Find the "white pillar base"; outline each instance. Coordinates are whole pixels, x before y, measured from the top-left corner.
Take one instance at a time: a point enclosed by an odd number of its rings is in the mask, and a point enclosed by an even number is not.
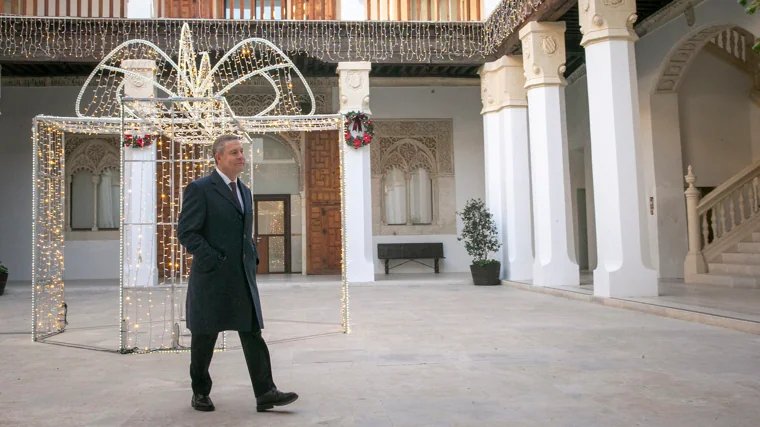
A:
[[[158,286],[157,256],[156,197],[156,144],[144,148],[121,148],[125,150],[124,179],[124,215],[123,242],[124,248],[123,271],[123,282],[125,287]]]
[[[580,282],[579,267],[571,257],[573,245],[571,206],[569,188],[569,168],[567,148],[567,137],[564,106],[564,87],[557,85],[546,85],[530,88],[528,92],[530,143],[534,223],[535,231],[535,260],[533,270],[533,284],[537,286],[578,286]]]
[[[591,147],[595,200],[598,248],[598,265],[594,273],[594,295],[606,297],[641,297],[658,295],[658,273],[644,263],[649,254],[644,239],[644,212],[648,208],[639,181],[639,171],[637,164],[636,142],[639,135],[639,105],[633,41],[614,39],[592,43],[586,47],[586,60],[588,77]]]
[[[503,229],[506,233],[505,238],[506,279],[514,281],[528,281],[533,279],[533,226],[532,215],[530,163],[528,129],[528,109],[524,107],[513,107],[504,109],[499,112],[499,118],[502,128],[503,145],[500,162],[503,166],[504,192],[504,206]]]

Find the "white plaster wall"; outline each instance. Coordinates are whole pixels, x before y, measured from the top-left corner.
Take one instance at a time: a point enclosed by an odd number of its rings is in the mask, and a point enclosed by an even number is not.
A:
[[[485,198],[484,158],[480,92],[479,86],[472,87],[405,87],[401,88],[385,87],[371,88],[370,99],[370,107],[375,119],[400,119],[417,118],[424,119],[447,118],[453,119],[453,138],[455,170],[456,210],[462,210],[469,198]],[[373,253],[376,273],[384,273],[384,265],[377,257],[377,243],[406,242],[443,242],[446,259],[440,262],[441,272],[468,272],[471,259],[465,250],[463,242],[457,241],[456,235],[402,236],[373,236]],[[410,263],[391,271],[392,273],[415,272],[430,273],[432,269]],[[457,216],[457,233],[462,229],[461,219]]]
[[[696,58],[685,76],[678,94],[679,104],[683,165],[684,175],[688,165],[692,165],[694,172],[698,179],[697,185],[701,187],[717,187],[752,162],[752,141],[750,121],[750,107],[755,108],[748,95],[752,86],[750,75],[709,52],[703,50]]]
[[[5,86],[2,91],[0,129],[0,259],[10,270],[9,280],[31,280],[32,230],[32,152],[31,132],[34,116],[41,114],[64,116],[73,116],[78,87],[50,87],[30,88]],[[87,279],[118,278],[118,240],[67,242],[64,253],[65,279]]]

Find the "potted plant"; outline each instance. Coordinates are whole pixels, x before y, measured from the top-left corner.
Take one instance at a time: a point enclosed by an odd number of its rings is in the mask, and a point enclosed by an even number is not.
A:
[[[0,261],[0,295],[3,295],[5,289],[8,276],[8,270]]]
[[[463,229],[459,241],[465,240],[465,247],[469,255],[474,258],[470,268],[474,285],[501,285],[500,276],[501,263],[497,260],[488,258],[489,254],[498,250],[501,246],[497,238],[497,231],[492,215],[487,209],[484,202],[480,199],[472,199],[467,202],[464,210],[456,213],[463,219]]]

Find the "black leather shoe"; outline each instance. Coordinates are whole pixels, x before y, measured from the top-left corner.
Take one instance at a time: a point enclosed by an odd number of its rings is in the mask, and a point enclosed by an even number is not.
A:
[[[214,411],[215,407],[209,396],[205,396],[200,394],[194,394],[191,401],[191,406],[195,409],[199,411],[205,411],[207,412]]]
[[[282,392],[276,389],[273,389],[257,398],[257,412],[262,412],[277,406],[283,406],[295,402],[298,398],[298,394],[291,392]]]

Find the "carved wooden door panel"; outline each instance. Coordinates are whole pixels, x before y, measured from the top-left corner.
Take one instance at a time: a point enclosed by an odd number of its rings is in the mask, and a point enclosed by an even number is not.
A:
[[[306,132],[305,155],[306,197],[307,243],[307,274],[339,274],[341,270],[341,214],[338,131]]]

